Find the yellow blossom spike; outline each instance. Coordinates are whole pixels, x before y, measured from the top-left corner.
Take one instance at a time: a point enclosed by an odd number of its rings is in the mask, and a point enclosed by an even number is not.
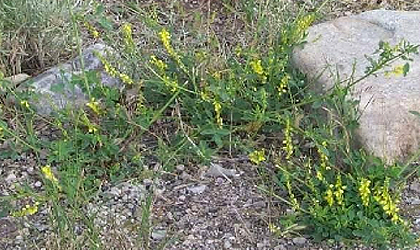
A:
[[[54,183],[58,183],[58,179],[56,178],[52,172],[51,167],[50,165],[46,165],[41,168],[41,172],[43,173],[44,177]]]
[[[256,150],[249,154],[249,157],[250,161],[257,165],[261,162],[262,162],[266,160],[265,155],[265,150],[263,149],[261,150]]]

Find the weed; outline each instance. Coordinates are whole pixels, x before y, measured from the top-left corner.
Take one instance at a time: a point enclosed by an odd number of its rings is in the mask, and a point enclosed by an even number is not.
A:
[[[293,209],[294,213],[279,220],[279,224],[269,223],[270,231],[281,236],[286,232],[305,230],[316,240],[330,239],[350,243],[357,241],[382,247],[393,245],[404,247],[413,243],[414,239],[398,210],[400,184],[406,169],[399,165],[387,167],[381,160],[368,155],[362,150],[353,147],[353,132],[357,125],[357,102],[348,98],[351,87],[370,75],[374,75],[385,69],[387,74],[406,74],[409,69],[408,63],[396,68],[386,68],[397,59],[407,60],[418,48],[404,41],[395,47],[383,42],[378,48],[379,59],[368,58],[371,64],[361,79],[347,79],[323,94],[312,94],[305,78],[291,66],[290,60],[293,49],[304,41],[307,28],[317,19],[317,13],[299,13],[294,16],[279,15],[288,8],[282,1],[239,1],[235,4],[225,2],[220,9],[234,14],[243,25],[242,33],[238,30],[238,42],[230,43],[214,30],[215,13],[204,23],[202,14],[198,13],[183,26],[175,26],[178,16],[152,5],[143,9],[133,4],[123,5],[120,11],[143,18],[144,23],[135,23],[135,17],[118,24],[107,16],[103,6],[99,5],[85,15],[80,15],[70,8],[68,13],[79,54],[81,51],[81,30],[87,31],[93,39],[103,39],[116,51],[106,56],[97,55],[109,75],[119,79],[123,87],[107,87],[102,84],[95,72],[83,72],[82,77],[73,77],[72,84],[80,86],[88,98],[86,105],[79,109],[58,110],[48,118],[36,115],[36,107],[31,105],[31,93],[16,92],[3,79],[0,91],[1,102],[0,141],[8,143],[10,149],[0,157],[13,157],[12,153],[29,152],[35,155],[45,189],[36,192],[30,188],[23,189],[4,200],[34,199],[33,203],[21,208],[8,205],[8,212],[16,216],[34,216],[42,205],[51,209],[50,219],[57,237],[56,247],[65,246],[75,249],[102,249],[107,247],[101,239],[101,229],[95,226],[95,216],[85,212],[87,208],[101,193],[104,185],[133,180],[153,179],[169,172],[178,164],[191,165],[210,164],[214,155],[247,154],[252,163],[262,166],[266,163],[274,163],[277,173],[270,180],[277,188],[269,194],[280,199]],[[153,249],[153,243],[150,239],[153,222],[150,218],[153,206],[153,187],[141,202],[137,232],[139,244],[142,249]],[[39,123],[50,129],[48,140],[42,139],[36,128]],[[79,223],[87,228],[85,237],[80,237],[74,229]],[[143,26],[146,45],[141,45],[136,30]],[[200,38],[189,45],[188,27]],[[6,97],[14,97],[17,105],[7,105]],[[270,143],[260,138],[277,137],[276,142]]]

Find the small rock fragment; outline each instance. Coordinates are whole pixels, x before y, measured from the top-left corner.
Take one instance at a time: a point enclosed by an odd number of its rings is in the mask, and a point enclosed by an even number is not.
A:
[[[414,181],[416,182],[411,183],[409,187],[409,189],[415,192],[420,193],[420,183],[418,181]]]
[[[8,175],[5,179],[5,181],[9,183],[14,182],[17,178],[15,174],[12,173]]]
[[[151,235],[152,237],[152,239],[157,240],[163,240],[161,239],[165,238],[166,234],[166,230],[153,230]]]
[[[235,169],[226,169],[221,166],[217,164],[214,164],[212,163],[209,170],[205,173],[205,176],[212,177],[216,177],[214,178],[221,177],[236,177],[238,176]]]
[[[297,245],[301,245],[305,244],[307,240],[305,239],[307,238],[301,237],[297,237],[292,239],[293,243]]]
[[[189,187],[187,189],[194,194],[200,194],[204,192],[207,187],[206,185],[199,185],[195,186]]]

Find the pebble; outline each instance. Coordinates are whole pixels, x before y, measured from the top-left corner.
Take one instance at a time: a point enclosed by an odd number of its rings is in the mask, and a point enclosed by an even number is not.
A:
[[[305,239],[307,238],[301,237],[297,237],[292,239],[293,243],[297,245],[301,245],[305,244],[307,240]]]
[[[186,200],[186,196],[182,195],[178,197],[178,200],[181,201],[185,201]]]
[[[152,235],[152,239],[157,240],[163,240],[161,239],[165,238],[166,234],[166,230],[159,229],[161,230],[153,230]]]
[[[206,190],[207,186],[205,185],[198,185],[196,186],[188,187],[187,189],[194,194],[200,194],[204,192]]]
[[[12,173],[8,175],[5,179],[5,181],[9,183],[14,182],[17,178],[15,174]]]
[[[43,185],[42,184],[40,181],[38,181],[34,183],[34,187],[39,188]]]
[[[409,187],[409,189],[415,192],[420,193],[420,184],[417,180],[416,182],[413,182]]]
[[[182,165],[178,165],[177,164],[176,169],[181,172],[185,170],[185,166],[181,164]]]

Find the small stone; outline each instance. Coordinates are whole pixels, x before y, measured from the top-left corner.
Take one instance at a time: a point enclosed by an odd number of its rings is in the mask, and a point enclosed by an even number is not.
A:
[[[182,165],[178,165],[177,164],[176,169],[181,172],[185,170],[185,166],[181,164]]]
[[[200,194],[204,192],[207,187],[206,185],[196,185],[198,186],[188,187],[187,189],[194,194]]]
[[[26,170],[29,174],[33,174],[34,170],[34,168],[32,167],[28,167]]]
[[[8,175],[5,179],[5,181],[9,183],[14,182],[17,178],[15,174],[12,173]]]
[[[301,245],[305,244],[307,240],[305,239],[307,238],[301,237],[297,237],[292,239],[293,243],[297,245]]]
[[[221,166],[217,164],[214,164],[212,163],[209,170],[203,175],[210,177],[216,177],[214,178],[221,177],[237,177],[238,175],[235,169],[226,169]]]
[[[417,193],[420,193],[420,183],[417,181],[413,182],[409,187],[409,189]]]
[[[152,235],[151,233],[152,239],[157,240],[163,240],[161,239],[165,238],[166,234],[166,230],[153,230]]]
[[[230,241],[228,240],[227,239],[224,243],[225,250],[226,249],[231,249],[232,245]]]
[[[185,201],[186,197],[187,196],[182,195],[178,197],[178,200],[181,201]]]
[[[188,180],[191,179],[191,175],[187,174],[189,173],[183,172],[182,173],[180,176],[180,179],[184,180]]]
[[[281,245],[274,247],[274,250],[287,250],[287,249],[284,245]]]
[[[40,181],[38,181],[34,183],[34,187],[39,188],[43,185],[42,184]]]

